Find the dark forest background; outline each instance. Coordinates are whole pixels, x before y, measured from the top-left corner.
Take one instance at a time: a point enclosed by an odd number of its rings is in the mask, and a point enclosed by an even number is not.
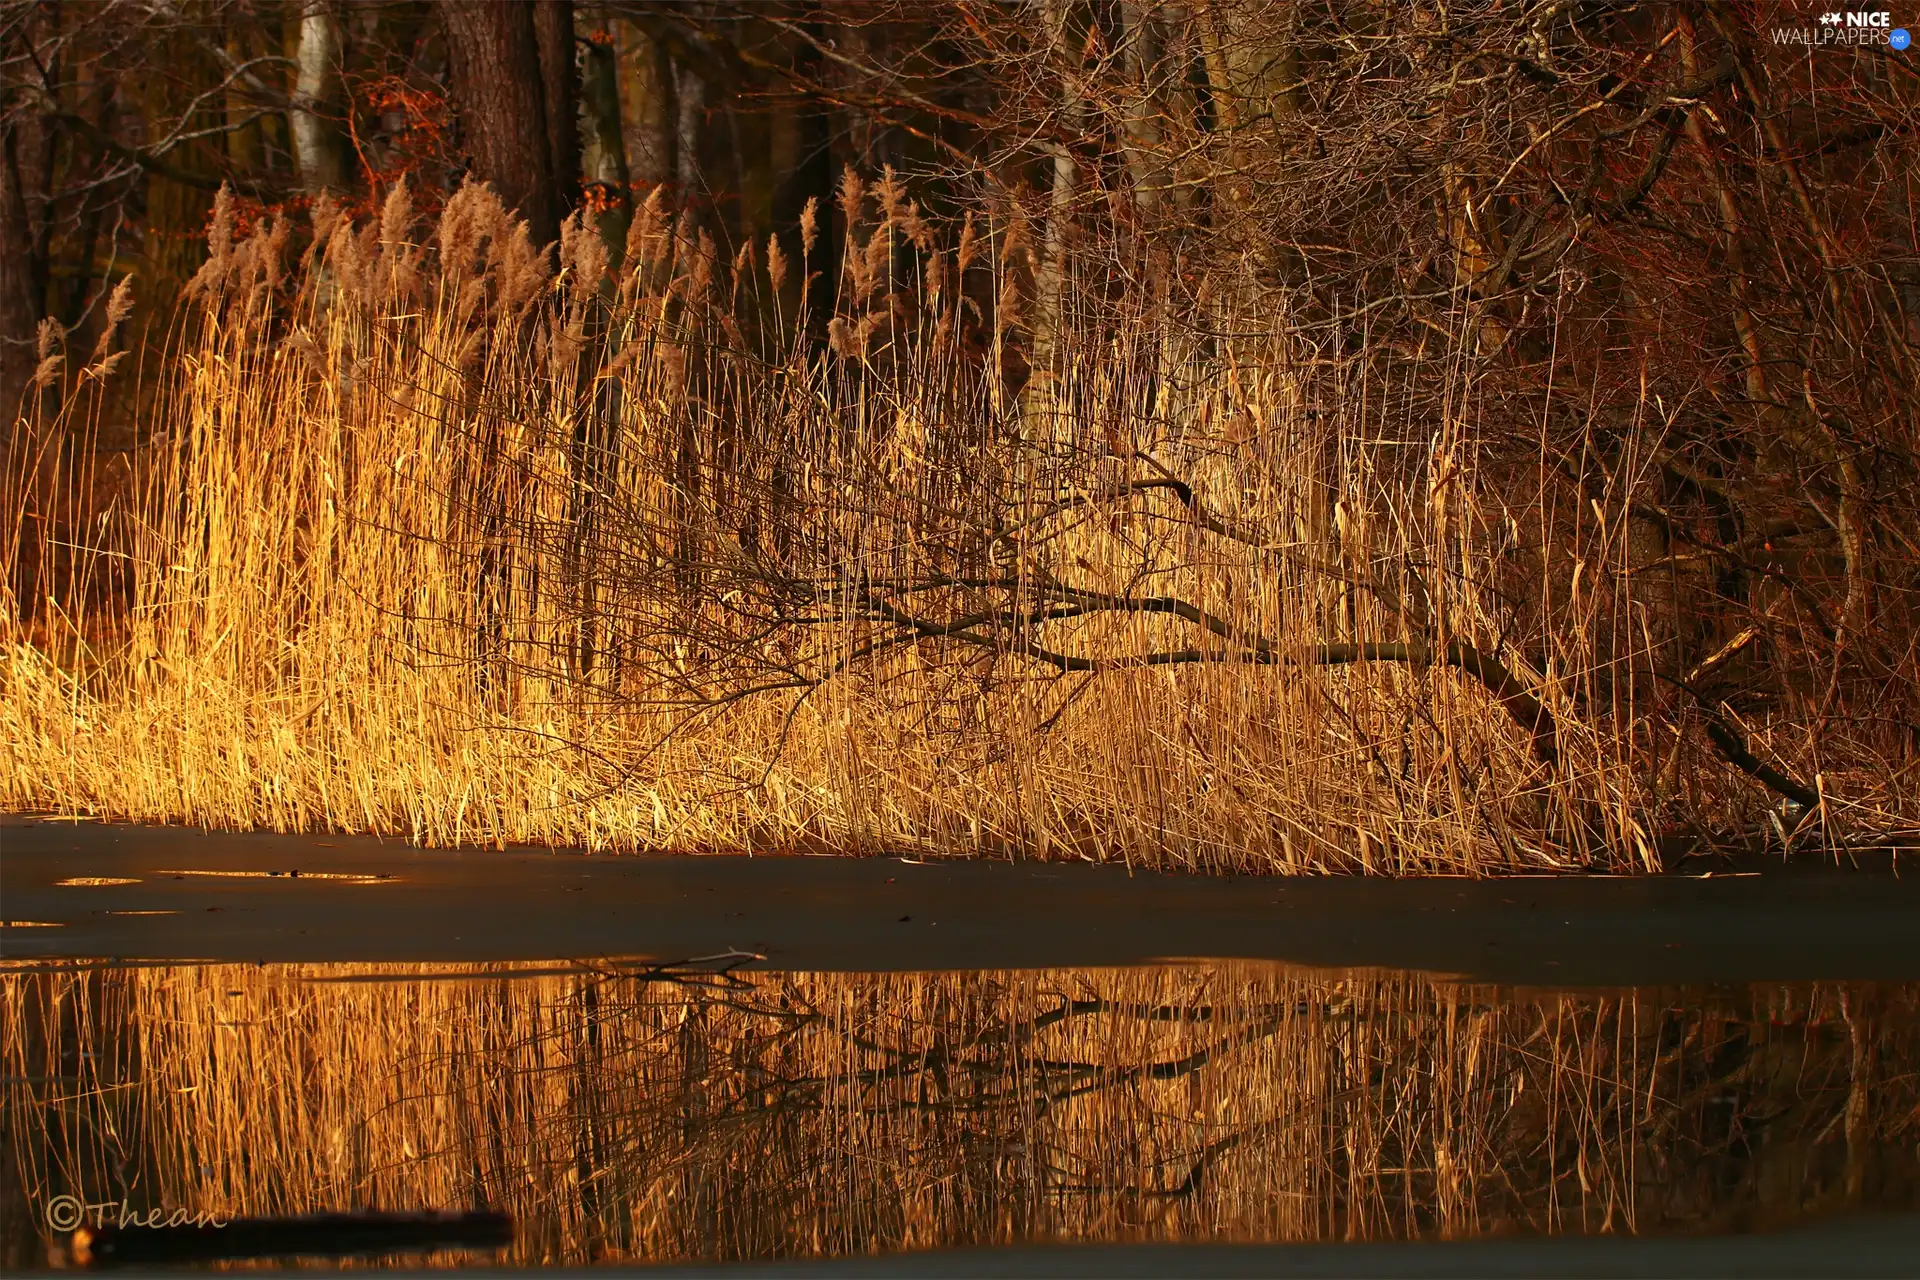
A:
[[[1775,4],[1371,3],[1364,0],[840,0],[581,0],[5,0],[0,18],[0,400],[17,405],[44,321],[75,345],[91,339],[114,283],[132,274],[147,312],[164,314],[203,260],[213,197],[224,183],[237,194],[242,235],[262,216],[301,214],[327,195],[365,216],[402,180],[427,214],[467,177],[489,182],[546,244],[573,210],[591,210],[617,255],[634,205],[659,192],[669,210],[690,212],[728,254],[775,231],[792,245],[809,199],[831,229],[844,171],[875,179],[891,166],[933,215],[999,202],[1032,215],[1029,294],[1051,311],[1074,274],[1171,254],[1191,295],[1224,277],[1364,313],[1383,352],[1431,340],[1441,303],[1465,291],[1486,344],[1535,382],[1572,373],[1607,398],[1619,393],[1586,369],[1631,340],[1649,360],[1609,362],[1691,394],[1704,382],[1732,413],[1828,416],[1794,384],[1828,358],[1904,367],[1920,298],[1909,185],[1914,67],[1883,45],[1816,49],[1775,39],[1780,28],[1813,28],[1816,15]],[[841,235],[827,231],[820,275],[833,281]],[[1577,344],[1547,331],[1574,314],[1589,332]]]

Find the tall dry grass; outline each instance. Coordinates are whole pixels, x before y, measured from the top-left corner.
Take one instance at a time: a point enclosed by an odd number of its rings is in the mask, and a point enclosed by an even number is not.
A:
[[[30,1252],[42,1229],[30,1216],[51,1195],[234,1215],[501,1205],[521,1224],[515,1262],[798,1256],[1025,1241],[1339,1240],[1582,1231],[1756,1230],[1839,1209],[1910,1206],[1917,1187],[1913,993],[1855,986],[1517,997],[1397,975],[1299,976],[1259,965],[1176,969],[912,975],[699,975],[587,967],[570,974],[350,972],[335,967],[225,966],[0,976],[7,1149],[0,1193],[12,1248]]]
[[[777,252],[722,258],[709,238],[651,206],[637,219],[617,273],[594,234],[572,225],[553,268],[484,189],[465,189],[424,232],[398,189],[377,224],[355,226],[326,209],[297,263],[281,223],[238,243],[219,216],[137,478],[109,509],[57,513],[43,495],[78,492],[87,400],[17,436],[4,508],[9,606],[0,613],[0,804],[149,821],[402,833],[419,840],[701,851],[819,848],[1088,858],[1194,869],[1407,872],[1658,867],[1677,841],[1766,829],[1766,769],[1794,784],[1796,744],[1820,744],[1810,820],[1832,843],[1911,820],[1897,732],[1760,715],[1737,727],[1742,767],[1695,727],[1647,711],[1652,658],[1690,601],[1672,564],[1649,611],[1632,521],[1557,507],[1541,468],[1493,459],[1469,378],[1438,422],[1351,363],[1315,358],[1264,316],[1259,337],[1183,322],[1168,287],[1128,296],[1129,324],[1066,317],[1058,376],[1023,376],[1019,221],[937,233],[891,179],[845,188],[844,279],[825,283]],[[836,289],[832,325],[809,331],[826,288]]]

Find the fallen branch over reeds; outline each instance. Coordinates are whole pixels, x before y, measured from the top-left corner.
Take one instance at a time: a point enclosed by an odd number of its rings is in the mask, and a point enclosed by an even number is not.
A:
[[[1519,727],[1529,733],[1535,755],[1549,767],[1557,762],[1554,720],[1530,690],[1495,658],[1457,640],[1440,647],[1419,643],[1321,643],[1292,653],[1261,637],[1239,637],[1225,621],[1181,600],[1164,597],[1124,597],[1051,583],[1031,589],[1034,595],[1064,603],[1068,609],[1042,608],[1025,616],[1028,622],[1086,617],[1100,613],[1166,614],[1196,625],[1240,648],[1219,650],[1186,648],[1104,657],[1059,653],[1021,636],[1006,637],[980,629],[987,624],[1012,620],[1006,613],[979,613],[943,623],[915,617],[871,592],[865,593],[875,615],[922,638],[956,640],[992,651],[1007,650],[1062,671],[1098,674],[1165,666],[1214,663],[1246,663],[1271,666],[1337,666],[1366,662],[1398,663],[1418,667],[1436,666],[1457,669],[1477,679],[1501,704]],[[952,585],[975,588],[1018,585],[987,580],[957,581]]]

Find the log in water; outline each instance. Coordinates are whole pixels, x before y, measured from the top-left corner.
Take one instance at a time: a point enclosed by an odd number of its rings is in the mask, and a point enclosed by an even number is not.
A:
[[[273,1257],[342,1257],[450,1250],[489,1250],[507,1247],[512,1237],[511,1217],[496,1212],[394,1213],[362,1212],[223,1220],[194,1225],[120,1226],[112,1223],[78,1229],[71,1236],[69,1258],[75,1265],[99,1269],[144,1265],[169,1265]]]

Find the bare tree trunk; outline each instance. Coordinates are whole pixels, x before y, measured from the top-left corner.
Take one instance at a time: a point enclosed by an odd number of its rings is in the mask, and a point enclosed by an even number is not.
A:
[[[22,173],[23,130],[12,117],[0,121],[0,240],[7,246],[0,253],[0,419],[7,428],[3,438],[11,442],[14,423],[35,368],[35,340],[43,314],[44,290],[35,268],[37,257],[32,248],[38,243],[28,202],[27,175]]]
[[[303,0],[296,58],[296,79],[290,116],[297,172],[302,187],[312,194],[345,186],[345,158],[340,132],[333,117],[338,114],[338,69],[341,47],[339,25],[328,0]]]
[[[652,38],[630,21],[620,21],[616,27],[619,50],[617,61],[621,76],[620,95],[626,151],[632,181],[650,188],[672,181],[676,172],[674,150],[677,114],[674,102],[674,79],[670,60]]]
[[[1031,370],[1023,400],[1023,410],[1028,416],[1051,415],[1055,409],[1056,365],[1061,336],[1067,265],[1068,240],[1078,179],[1077,164],[1068,146],[1056,141],[1048,145],[1052,158],[1049,209],[1035,283],[1035,301],[1032,326]],[[1043,0],[1043,14],[1052,60],[1061,77],[1060,94],[1062,120],[1069,135],[1078,131],[1082,112],[1081,95],[1072,70],[1074,55],[1070,38],[1068,0]]]
[[[675,178],[683,205],[690,200],[695,190],[702,187],[701,148],[706,112],[706,83],[692,68],[676,65],[676,90],[677,104],[675,156],[676,160]]]
[[[1216,129],[1226,136],[1215,181],[1221,229],[1244,241],[1258,241],[1258,228],[1244,225],[1257,214],[1252,207],[1261,177],[1273,182],[1276,174],[1258,171],[1262,165],[1271,165],[1279,150],[1272,132],[1279,121],[1298,107],[1299,59],[1293,25],[1293,5],[1279,0],[1202,0],[1194,15],[1202,46]]]
[[[590,324],[591,339],[580,360],[580,403],[576,415],[574,466],[576,481],[573,497],[575,603],[578,630],[574,660],[578,679],[589,680],[601,655],[598,584],[594,566],[602,487],[616,462],[622,385],[617,377],[596,381],[593,373],[606,361],[608,339],[605,310],[595,307]],[[586,43],[581,74],[580,115],[585,175],[599,194],[597,229],[607,247],[609,266],[616,272],[622,264],[632,213],[630,175],[623,126],[618,53],[610,40],[596,40]]]
[[[578,205],[581,155],[576,76],[573,0],[534,0],[533,20],[540,71],[551,178],[556,220],[563,217]]]
[[[546,91],[535,24],[535,6],[522,3],[497,3],[492,0],[441,0],[439,11],[448,46],[453,94],[464,148],[471,159],[473,176],[490,183],[506,205],[527,220],[534,242],[544,245],[557,239],[561,214],[546,116]]]
[[[1129,98],[1126,107],[1124,145],[1134,203],[1143,213],[1153,213],[1162,202],[1166,182],[1165,165],[1160,155],[1163,107],[1158,89],[1164,66],[1161,26],[1153,5],[1133,0],[1124,0],[1119,9]]]
[[[18,100],[10,84],[0,117],[0,441],[11,442],[16,415],[27,410],[23,404],[37,363],[36,344],[41,323],[48,316],[49,210],[54,152],[54,124],[44,112]],[[20,14],[0,28],[0,50],[11,62],[29,52],[43,103],[57,97],[61,78],[56,41],[62,14],[58,5],[43,4]]]
[[[632,214],[631,179],[622,120],[618,57],[612,44],[595,42],[587,45],[582,66],[581,95],[584,175],[598,193],[598,230],[608,248],[610,265],[617,270],[621,264]]]

